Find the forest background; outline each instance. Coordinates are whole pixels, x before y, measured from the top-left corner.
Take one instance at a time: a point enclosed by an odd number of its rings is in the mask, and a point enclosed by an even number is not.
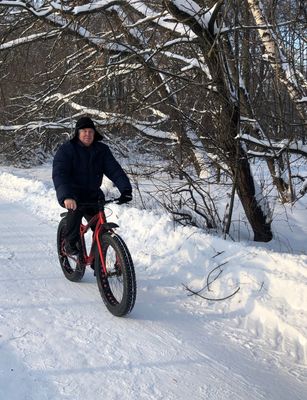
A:
[[[306,57],[306,8],[301,0],[194,1],[190,0],[156,1],[112,0],[82,1],[28,1],[0,0],[0,162],[6,164],[28,167],[50,159],[59,145],[73,133],[76,118],[85,114],[93,119],[109,144],[127,160],[125,165],[137,191],[140,176],[151,179],[155,188],[152,198],[168,210],[178,223],[193,225],[227,236],[231,233],[238,238],[244,224],[253,240],[266,242],[272,239],[272,224],[276,202],[293,205],[305,192],[307,187],[305,169],[307,152],[306,137],[307,68]],[[245,217],[238,221],[233,218],[233,207],[238,198]]]

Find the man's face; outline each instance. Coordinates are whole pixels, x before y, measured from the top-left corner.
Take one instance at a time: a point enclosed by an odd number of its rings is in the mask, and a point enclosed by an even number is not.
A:
[[[89,146],[93,143],[94,139],[94,135],[95,133],[94,129],[90,128],[85,128],[83,129],[79,129],[79,139],[85,146]]]

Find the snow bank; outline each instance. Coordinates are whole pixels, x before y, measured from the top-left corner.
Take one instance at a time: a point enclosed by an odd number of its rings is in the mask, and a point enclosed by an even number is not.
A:
[[[42,182],[36,179],[31,179],[15,175],[8,172],[0,173],[0,193],[1,197],[12,202],[20,202],[34,213],[44,219],[48,219],[52,221],[58,220],[61,208],[56,201],[55,196],[55,192],[53,188],[48,186]]]

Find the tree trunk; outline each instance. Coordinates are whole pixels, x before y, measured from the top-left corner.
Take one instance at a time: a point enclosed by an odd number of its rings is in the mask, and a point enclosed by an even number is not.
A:
[[[261,206],[261,200],[257,198],[254,181],[250,168],[250,166],[245,154],[243,154],[238,165],[237,190],[239,196],[247,217],[252,227],[254,234],[254,241],[267,242],[271,240],[273,236],[271,229],[271,223]]]
[[[140,49],[140,53],[135,55],[144,66],[148,77],[153,82],[153,86],[157,88],[157,91],[160,95],[161,99],[164,99],[163,104],[166,113],[170,116],[170,120],[172,125],[172,131],[176,134],[178,142],[176,156],[178,164],[181,168],[183,151],[188,155],[194,167],[197,174],[200,175],[204,168],[204,163],[202,158],[206,152],[200,140],[197,140],[189,129],[188,125],[184,120],[175,96],[170,89],[171,85],[159,70],[159,66],[155,65],[154,59],[149,59],[141,52],[145,50],[147,45],[146,41],[142,42],[143,36],[136,26],[132,32],[132,34],[126,26],[133,23],[129,18],[129,16],[122,12],[120,8],[115,7],[117,14],[112,16],[118,21],[118,28],[119,26],[129,42]],[[179,169],[180,180],[182,179],[181,172]]]
[[[254,233],[254,240],[267,242],[272,239],[271,224],[264,208],[259,200],[259,195],[256,194],[255,186],[248,159],[244,149],[238,144],[236,138],[238,133],[240,113],[239,110],[239,100],[236,96],[234,87],[235,77],[231,75],[230,71],[223,55],[223,47],[218,39],[215,37],[214,30],[215,19],[217,14],[217,7],[208,19],[207,26],[199,23],[198,15],[192,14],[199,8],[193,0],[188,3],[191,8],[185,10],[184,8],[178,9],[175,1],[164,1],[165,5],[178,21],[184,21],[197,34],[200,44],[203,49],[203,54],[209,69],[212,76],[213,84],[216,88],[217,96],[216,101],[220,104],[221,108],[220,118],[222,119],[220,124],[221,128],[217,140],[221,149],[224,151],[224,160],[220,160],[227,163],[235,181],[237,192],[249,222]],[[219,7],[223,2],[219,2]]]
[[[267,56],[267,60],[271,65],[275,73],[276,78],[286,87],[288,93],[294,104],[296,109],[304,121],[306,118],[306,106],[302,99],[307,95],[302,92],[302,87],[297,83],[296,75],[287,59],[285,52],[278,41],[275,33],[272,28],[265,28],[263,29],[259,28],[258,32]],[[261,26],[269,26],[269,25],[263,12],[263,6],[261,0],[247,0],[252,14],[254,18],[256,25]],[[302,75],[300,79],[304,81],[304,86],[307,87],[307,83]]]
[[[279,173],[276,173],[276,167],[274,159],[270,159],[266,161],[272,178],[273,183],[276,187],[280,197],[280,198],[283,204],[289,201],[288,196],[288,192],[289,186],[285,181],[280,175]],[[278,164],[278,159],[277,162]]]
[[[225,143],[224,142],[225,153],[227,156],[226,162],[230,169],[235,183],[236,189],[247,218],[252,228],[254,235],[254,241],[265,242],[272,240],[273,236],[272,234],[270,217],[266,202],[261,193],[257,193],[254,180],[246,152],[240,144],[238,144],[235,138],[238,132],[239,111],[236,106],[230,107],[230,103],[224,105],[224,112],[228,114],[229,122],[229,134]]]

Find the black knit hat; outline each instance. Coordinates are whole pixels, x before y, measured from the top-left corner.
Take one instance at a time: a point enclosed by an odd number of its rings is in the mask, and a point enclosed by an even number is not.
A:
[[[95,127],[94,123],[91,118],[87,117],[81,117],[81,118],[77,120],[75,128],[74,140],[76,138],[78,138],[80,128],[81,129],[90,128],[94,130],[95,132],[94,141],[97,141],[102,139],[102,137]]]

